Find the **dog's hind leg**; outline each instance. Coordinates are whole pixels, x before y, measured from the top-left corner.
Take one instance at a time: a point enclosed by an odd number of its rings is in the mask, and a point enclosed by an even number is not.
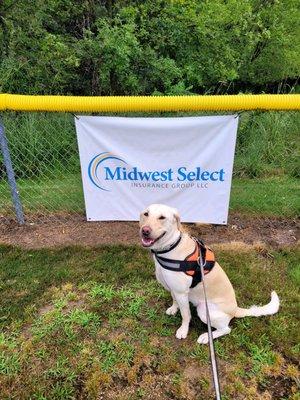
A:
[[[208,307],[209,307],[210,315],[211,326],[217,329],[212,332],[213,336],[213,339],[223,336],[231,332],[231,328],[229,327],[229,323],[232,318],[231,316],[217,309],[217,307],[213,304],[209,304]],[[198,315],[202,322],[207,324],[206,315],[206,311],[203,303],[197,306],[197,311]],[[203,333],[198,338],[197,342],[201,344],[208,344],[208,333]]]

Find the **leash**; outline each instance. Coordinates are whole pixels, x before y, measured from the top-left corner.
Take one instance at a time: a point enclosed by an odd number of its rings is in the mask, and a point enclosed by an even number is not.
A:
[[[205,280],[204,267],[202,257],[200,253],[198,260],[197,261],[201,271],[203,287],[205,301],[206,313],[206,317],[208,329],[209,350],[210,354],[211,367],[216,398],[216,400],[221,400],[221,397],[219,379],[218,372],[217,363],[214,346],[213,337],[211,326],[210,316],[207,301],[206,291],[205,284]]]
[[[208,330],[208,336],[211,367],[216,398],[216,400],[221,400],[220,386],[219,381],[217,363],[216,359],[209,311],[207,301],[205,282],[204,283],[205,278],[204,267],[206,267],[206,272],[210,271],[214,265],[214,256],[210,249],[205,247],[204,242],[196,238],[193,238],[199,248],[199,256],[191,261],[188,258],[183,261],[170,259],[161,257],[161,254],[167,253],[175,248],[180,242],[182,235],[180,235],[176,242],[172,244],[169,248],[161,251],[150,250],[155,256],[158,263],[164,268],[170,270],[188,273],[191,268],[194,273],[200,272],[200,280],[198,275],[195,285],[202,281],[205,301],[206,315]],[[201,252],[204,247],[204,256]],[[207,256],[207,252],[210,252],[208,258]],[[196,275],[194,275],[193,280],[194,281]],[[193,282],[191,287],[194,287]],[[204,263],[202,262],[204,257]],[[193,256],[193,254],[189,256]]]

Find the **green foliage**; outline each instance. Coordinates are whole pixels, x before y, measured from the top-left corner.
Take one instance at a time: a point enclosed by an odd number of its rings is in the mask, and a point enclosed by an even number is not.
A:
[[[256,0],[231,0],[224,2],[220,0],[162,0],[156,1],[120,0],[100,2],[91,1],[51,0],[45,2],[40,0],[24,1],[3,0],[0,5],[0,91],[19,93],[107,95],[114,94],[155,94],[216,93],[263,90],[289,90],[299,76],[300,52],[299,8],[297,0],[275,0],[264,2]]]
[[[298,112],[256,112],[242,114],[237,139],[236,158],[234,168],[234,175],[241,177],[264,177],[286,175],[293,177],[299,177],[300,170],[299,159],[300,144],[299,140],[300,124],[300,117]]]

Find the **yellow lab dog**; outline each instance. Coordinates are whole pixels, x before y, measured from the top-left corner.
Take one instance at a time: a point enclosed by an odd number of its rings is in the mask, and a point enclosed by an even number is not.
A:
[[[151,249],[155,265],[156,278],[171,295],[173,299],[173,305],[166,310],[167,315],[175,315],[179,308],[182,318],[182,324],[178,329],[175,336],[179,339],[185,339],[188,333],[191,316],[189,301],[194,305],[201,320],[206,323],[206,315],[203,288],[197,267],[197,259],[200,255],[204,263],[206,291],[212,327],[217,328],[213,333],[213,339],[230,333],[229,321],[234,317],[258,316],[275,314],[279,308],[279,298],[274,290],[271,295],[271,301],[265,306],[253,306],[248,309],[238,307],[234,290],[226,274],[218,263],[214,259],[213,254],[209,248],[205,247],[203,243],[198,243],[186,233],[181,231],[179,214],[176,209],[160,204],[152,204],[140,214],[140,237],[144,247]],[[208,333],[199,335],[198,343],[208,343]]]

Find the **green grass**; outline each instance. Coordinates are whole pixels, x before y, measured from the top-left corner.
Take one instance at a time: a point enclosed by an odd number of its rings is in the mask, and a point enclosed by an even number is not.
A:
[[[295,178],[291,178],[286,177],[279,177],[256,179],[250,179],[234,178],[232,188],[230,207],[230,211],[251,215],[259,215],[293,217],[299,215],[300,211],[300,187],[299,180]],[[19,180],[18,185],[21,197],[26,213],[50,213],[61,212],[74,213],[78,212],[84,214],[84,203],[82,189],[81,178],[79,174],[71,175],[65,175],[58,173],[49,178],[30,180]],[[0,184],[0,214],[12,214],[12,210],[9,190],[6,184]]]
[[[0,246],[0,377],[1,399],[96,399],[100,397],[120,400],[135,399],[212,399],[208,347],[196,344],[197,337],[206,329],[194,312],[188,337],[185,341],[176,340],[174,335],[181,318],[167,316],[164,312],[170,303],[170,295],[155,281],[152,260],[142,248],[119,246],[109,246],[89,249],[77,247],[48,250],[27,250],[4,246]],[[241,306],[266,303],[272,290],[276,289],[281,299],[281,307],[278,314],[270,317],[246,318],[233,321],[231,334],[216,341],[222,388],[224,399],[298,399],[297,390],[299,375],[296,365],[299,354],[299,322],[297,318],[297,306],[299,299],[299,252],[295,248],[269,252],[266,256],[257,249],[241,248],[234,251],[221,249],[217,253],[218,259],[228,274],[236,290],[238,301]]]
[[[300,179],[284,177],[274,177],[270,178],[250,179],[234,178],[232,188],[230,203],[230,210],[239,213],[251,215],[255,215],[291,217],[297,217],[300,213]]]
[[[24,179],[18,179],[18,187],[25,212],[32,213],[44,213],[46,214],[63,212],[72,213],[80,213],[84,214],[84,202],[81,178],[80,174],[66,175],[58,172],[51,175],[53,176],[30,180]],[[0,183],[0,213],[6,214],[11,212],[12,209],[9,189],[7,184]]]

